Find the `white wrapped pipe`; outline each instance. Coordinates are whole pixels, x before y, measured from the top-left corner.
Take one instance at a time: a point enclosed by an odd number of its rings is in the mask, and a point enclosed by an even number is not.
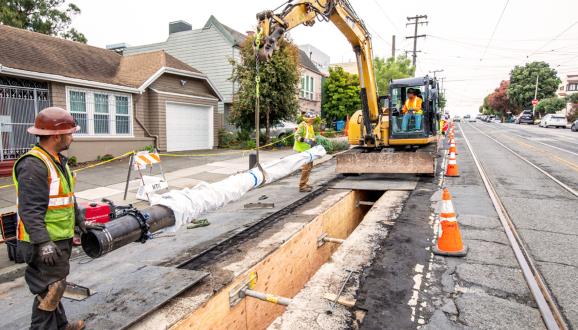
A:
[[[238,200],[249,191],[264,183],[268,184],[278,180],[297,170],[302,166],[324,156],[326,152],[322,146],[318,145],[306,151],[261,165],[265,174],[257,168],[231,176],[221,181],[209,184],[204,182],[199,184],[192,188],[185,188],[181,190],[172,190],[161,195],[155,195],[151,197],[151,205],[162,205],[171,209],[175,216],[175,225],[165,229],[165,232],[173,232],[177,230],[183,225],[193,220],[203,213],[215,210],[231,202]]]

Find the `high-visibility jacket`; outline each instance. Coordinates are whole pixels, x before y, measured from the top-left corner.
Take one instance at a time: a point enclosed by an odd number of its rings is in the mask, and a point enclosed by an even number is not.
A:
[[[402,110],[404,114],[409,110],[413,110],[415,114],[421,114],[423,113],[422,108],[422,99],[416,96],[411,100],[408,98],[405,103]]]
[[[69,167],[65,163],[66,174],[62,173],[60,167],[56,164],[47,152],[36,146],[14,164],[13,179],[17,194],[18,192],[18,181],[16,175],[16,167],[20,160],[26,157],[35,157],[41,160],[46,165],[48,172],[48,182],[38,182],[39,185],[46,184],[49,186],[49,202],[47,211],[44,219],[49,236],[52,241],[57,241],[71,238],[74,236],[75,218],[74,193],[74,179]],[[22,241],[31,242],[24,225],[25,220],[18,217],[17,238]]]
[[[312,147],[307,143],[298,141],[301,137],[307,140],[311,140],[315,139],[315,133],[312,125],[310,125],[304,121],[299,124],[294,136],[294,145],[293,149],[298,152],[302,152],[307,150]]]

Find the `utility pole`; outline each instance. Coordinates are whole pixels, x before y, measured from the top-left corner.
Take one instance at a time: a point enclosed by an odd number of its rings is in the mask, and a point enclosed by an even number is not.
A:
[[[538,99],[537,98],[538,85],[539,79],[539,75],[537,75],[536,80],[535,93],[534,100]],[[533,118],[535,115],[537,104],[535,105],[533,105]]]
[[[413,25],[414,25],[414,35],[412,36],[406,36],[406,39],[413,39],[414,43],[413,44],[413,64],[414,68],[416,66],[417,50],[417,39],[420,38],[425,38],[426,34],[418,35],[418,25],[423,24],[428,24],[428,21],[421,21],[420,23],[420,20],[425,19],[427,19],[427,15],[417,15],[413,17],[407,17],[407,20],[411,22],[410,23],[406,23],[406,26]]]
[[[392,35],[392,53],[391,57],[395,59],[395,54],[396,40],[396,36],[394,35]]]
[[[440,69],[438,70],[429,71],[429,73],[433,73],[434,80],[436,77],[436,73],[443,72],[445,71],[442,69]]]

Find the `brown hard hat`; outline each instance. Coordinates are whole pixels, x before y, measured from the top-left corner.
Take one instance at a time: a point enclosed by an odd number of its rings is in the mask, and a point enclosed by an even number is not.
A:
[[[27,129],[28,133],[36,135],[57,135],[75,133],[80,129],[72,115],[64,109],[57,107],[49,107],[40,111],[36,117],[34,126]]]

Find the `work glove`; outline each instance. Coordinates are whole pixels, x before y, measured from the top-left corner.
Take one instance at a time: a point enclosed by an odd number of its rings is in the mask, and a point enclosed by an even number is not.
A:
[[[103,230],[105,227],[105,225],[100,223],[89,222],[85,221],[79,221],[77,225],[77,226],[82,234],[86,234],[89,230]]]
[[[306,139],[306,143],[309,145],[311,146],[309,147],[314,147],[316,145],[316,141],[312,139],[308,139],[307,141]]]
[[[38,254],[43,263],[49,266],[54,266],[56,263],[57,258],[61,255],[61,252],[59,248],[51,241],[47,241],[49,242],[43,243],[39,246],[39,249]]]
[[[299,142],[305,142],[305,138],[304,137],[300,137],[299,140]]]

